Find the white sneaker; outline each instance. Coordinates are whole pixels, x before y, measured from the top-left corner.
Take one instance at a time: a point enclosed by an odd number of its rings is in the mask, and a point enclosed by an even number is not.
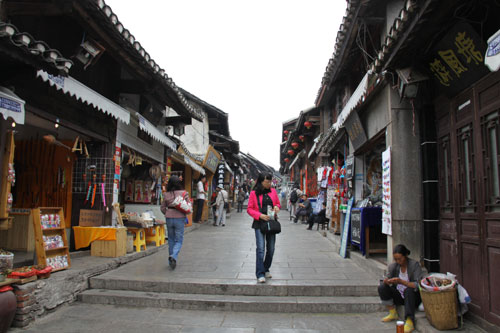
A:
[[[265,283],[266,281],[265,277],[260,277],[257,279],[258,283]]]
[[[422,304],[421,302],[418,308],[418,311],[423,312],[425,311],[424,308],[423,302]]]
[[[270,272],[265,272],[265,278],[270,279],[272,278],[272,276]]]

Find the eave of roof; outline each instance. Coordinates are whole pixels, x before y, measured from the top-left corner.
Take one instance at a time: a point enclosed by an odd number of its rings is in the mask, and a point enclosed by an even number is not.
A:
[[[22,61],[36,67],[38,69],[43,69],[52,74],[67,76],[73,64],[71,60],[63,57],[60,51],[50,48],[48,44],[43,41],[36,40],[33,36],[26,32],[19,32],[18,28],[12,24],[3,22],[0,21],[0,42],[3,47],[0,48],[4,53],[9,49],[11,54],[17,54]]]
[[[193,118],[202,121],[205,117],[204,113],[195,108],[189,103],[184,95],[174,82],[165,72],[150,56],[146,51],[130,32],[123,25],[118,19],[117,15],[113,12],[110,6],[106,5],[104,0],[83,0],[73,2],[76,9],[85,11],[88,15],[92,15],[96,23],[103,28],[108,28],[109,33],[114,35],[112,37],[121,41],[125,47],[122,51],[126,51],[129,56],[143,61],[137,63],[141,65],[143,69],[160,82],[163,88],[172,93],[170,96],[175,96],[176,102],[184,109],[175,111],[188,114]],[[83,5],[83,9],[80,5]]]

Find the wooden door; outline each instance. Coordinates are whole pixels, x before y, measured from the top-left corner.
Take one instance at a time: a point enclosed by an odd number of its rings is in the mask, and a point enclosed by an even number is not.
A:
[[[472,298],[471,311],[496,324],[500,324],[500,289],[496,286],[500,277],[500,122],[500,75],[492,74],[481,81],[471,89],[461,94],[448,103],[437,104],[438,138],[438,157],[440,196],[440,246],[441,272],[457,272],[460,281]]]

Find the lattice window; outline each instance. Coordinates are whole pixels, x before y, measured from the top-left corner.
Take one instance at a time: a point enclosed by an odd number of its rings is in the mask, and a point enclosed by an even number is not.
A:
[[[487,211],[500,211],[500,176],[499,172],[500,168],[499,164],[500,160],[499,153],[499,148],[500,144],[499,137],[500,113],[498,110],[491,113],[481,119],[482,138],[483,148],[484,174],[484,179],[485,203]]]
[[[440,207],[443,212],[451,213],[453,210],[453,183],[452,172],[451,151],[449,135],[447,135],[439,139],[438,150],[439,148],[439,171]]]
[[[457,131],[458,159],[459,183],[460,207],[462,212],[470,213],[475,212],[477,203],[476,198],[476,181],[474,161],[474,153],[473,134],[472,125],[468,124]]]

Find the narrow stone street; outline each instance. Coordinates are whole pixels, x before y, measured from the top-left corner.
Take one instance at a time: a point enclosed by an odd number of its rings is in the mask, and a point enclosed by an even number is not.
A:
[[[90,279],[90,289],[81,294],[78,301],[38,320],[23,332],[118,332],[131,331],[156,332],[395,332],[395,323],[381,323],[380,318],[383,314],[376,292],[378,277],[347,259],[341,258],[334,250],[333,244],[324,236],[322,231],[307,231],[305,225],[289,223],[287,212],[281,212],[282,233],[278,235],[274,260],[271,270],[273,277],[264,284],[257,284],[255,277],[255,243],[250,219],[246,213],[233,212],[225,227],[214,227],[208,222],[186,235],[177,268],[173,272],[167,265],[168,250],[166,246],[157,253],[125,265],[117,269]]]

